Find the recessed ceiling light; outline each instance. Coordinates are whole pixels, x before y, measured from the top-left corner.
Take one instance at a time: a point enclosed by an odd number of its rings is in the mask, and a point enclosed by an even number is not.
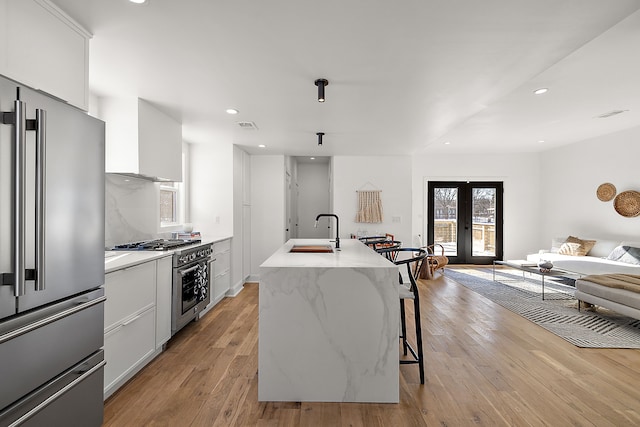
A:
[[[132,3],[139,4],[144,4],[148,1],[146,0],[128,0]]]
[[[536,89],[533,93],[536,95],[538,95],[546,93],[548,90],[548,88],[538,88],[540,89]]]
[[[310,160],[315,160],[315,157],[310,157]]]
[[[266,145],[262,144],[259,144],[258,147],[261,148],[266,148]]]
[[[447,141],[443,143],[446,145],[450,145],[450,143],[451,142]]]
[[[546,141],[542,140],[538,140],[538,143],[543,143]]]
[[[239,110],[231,108],[227,109],[226,108],[226,112],[229,114],[234,115],[239,113]]]

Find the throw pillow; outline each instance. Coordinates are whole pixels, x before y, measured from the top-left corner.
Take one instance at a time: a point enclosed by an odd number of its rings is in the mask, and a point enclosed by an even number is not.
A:
[[[559,250],[559,254],[579,256],[586,256],[591,249],[595,244],[596,240],[583,240],[573,236],[569,236],[564,244],[563,243]]]
[[[640,248],[633,247],[627,246],[617,246],[611,253],[607,259],[636,265],[640,265]]]
[[[558,253],[562,244],[566,242],[567,238],[565,237],[557,237],[552,239],[550,252],[553,253]]]

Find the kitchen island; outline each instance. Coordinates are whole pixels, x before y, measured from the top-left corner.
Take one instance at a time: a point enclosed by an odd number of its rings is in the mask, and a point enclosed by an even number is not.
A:
[[[261,265],[259,293],[259,368],[258,401],[378,402],[383,403],[395,403],[399,401],[398,324],[399,320],[398,270],[396,266],[357,240],[343,240],[339,251],[326,239],[291,239]],[[320,250],[332,245],[332,253],[309,252],[305,250]],[[302,252],[290,252],[294,246]]]

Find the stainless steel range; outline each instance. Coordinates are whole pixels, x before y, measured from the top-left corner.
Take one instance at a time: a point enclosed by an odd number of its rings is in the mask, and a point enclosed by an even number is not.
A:
[[[212,255],[213,251],[212,244],[190,246],[175,250],[173,259],[172,336],[192,320],[198,320],[199,314],[210,302],[211,271]]]

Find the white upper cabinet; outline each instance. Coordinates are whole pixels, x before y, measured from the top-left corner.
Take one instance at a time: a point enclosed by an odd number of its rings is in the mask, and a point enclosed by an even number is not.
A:
[[[182,181],[182,125],[170,116],[159,110],[147,101],[137,98],[110,98],[106,97],[100,99],[100,118],[106,122],[106,173],[128,174],[156,181],[166,181],[177,182]]]
[[[89,40],[91,35],[56,6],[47,0],[0,0],[0,73],[21,83],[50,94],[86,111],[88,107]]]

